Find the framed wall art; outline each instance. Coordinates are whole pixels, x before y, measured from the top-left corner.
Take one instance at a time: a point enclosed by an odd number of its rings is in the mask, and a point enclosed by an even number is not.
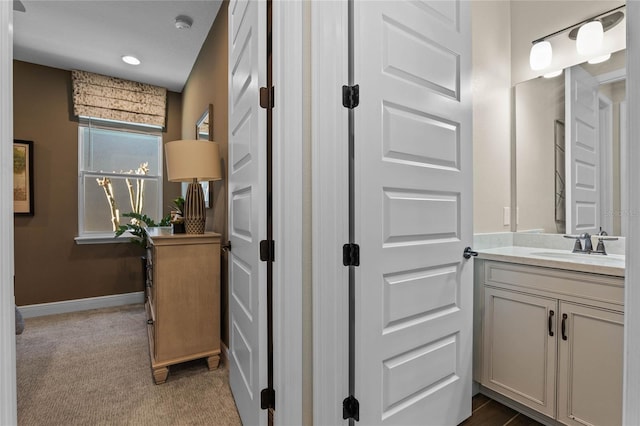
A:
[[[26,215],[30,216],[34,215],[34,193],[33,170],[33,141],[14,140],[13,149],[13,178],[14,182],[13,187],[14,215]]]

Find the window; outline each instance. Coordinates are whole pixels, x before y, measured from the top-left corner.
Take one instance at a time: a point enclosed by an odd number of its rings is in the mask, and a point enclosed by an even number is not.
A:
[[[148,127],[115,122],[81,119],[78,135],[79,159],[78,171],[79,177],[79,190],[78,194],[79,208],[78,214],[79,230],[78,242],[89,241],[106,237],[104,242],[113,241],[113,228],[126,223],[131,219],[122,216],[123,213],[136,212],[147,215],[155,221],[160,221],[162,213],[162,137],[160,128]]]

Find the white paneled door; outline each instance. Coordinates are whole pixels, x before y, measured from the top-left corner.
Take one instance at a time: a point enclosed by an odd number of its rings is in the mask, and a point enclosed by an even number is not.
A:
[[[599,122],[598,83],[596,79],[583,68],[578,65],[565,70],[565,107],[566,115],[565,120],[566,160],[566,205],[567,233],[574,234],[580,234],[586,232],[593,234],[597,233],[601,225],[600,190],[600,165]]]
[[[360,265],[356,270],[356,320],[355,395],[360,403],[360,425],[456,425],[471,414],[472,316],[472,262],[463,258],[463,251],[472,241],[472,133],[470,76],[471,64],[470,4],[463,1],[355,1],[354,7],[354,82],[360,86],[360,104],[355,110],[355,178],[356,240],[360,245]]]
[[[266,413],[260,409],[260,390],[266,386],[266,344],[265,305],[258,302],[266,299],[266,272],[265,263],[259,261],[259,242],[266,234],[266,187],[263,183],[266,172],[265,136],[266,132],[266,114],[259,106],[259,84],[265,81],[266,61],[266,16],[265,1],[230,1],[228,14],[229,34],[229,162],[228,166],[229,220],[229,234],[232,249],[229,254],[229,370],[231,390],[244,425],[257,425],[266,424]]]

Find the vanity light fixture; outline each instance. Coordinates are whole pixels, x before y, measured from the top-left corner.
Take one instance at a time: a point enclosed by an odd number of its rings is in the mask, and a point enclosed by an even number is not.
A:
[[[122,61],[130,65],[134,65],[135,66],[140,64],[141,62],[137,57],[130,55],[126,55],[122,56]]]
[[[588,63],[597,63],[606,61],[611,56],[599,54],[603,43],[604,33],[615,26],[623,20],[625,14],[620,10],[627,5],[622,5],[601,13],[535,40],[532,43],[533,45],[530,52],[530,68],[535,71],[541,70],[547,67],[551,64],[552,54],[552,49],[548,39],[564,32],[571,30],[568,35],[569,39],[576,40],[576,48],[578,53],[582,55],[589,56],[598,55],[590,59]]]
[[[602,23],[598,19],[587,23],[581,26],[577,34],[576,45],[577,52],[581,55],[588,56],[593,55],[599,52],[602,46],[604,38],[604,31]]]
[[[552,56],[552,47],[549,41],[541,41],[534,44],[531,49],[530,54],[530,65],[531,69],[536,71],[541,70],[547,67],[551,64]]]

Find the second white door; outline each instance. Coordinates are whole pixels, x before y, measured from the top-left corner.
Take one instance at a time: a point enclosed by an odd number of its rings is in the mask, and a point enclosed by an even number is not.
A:
[[[354,82],[360,85],[360,105],[355,110],[355,194],[356,240],[360,245],[360,266],[356,268],[356,348],[355,395],[360,403],[360,424],[421,425],[458,424],[471,414],[472,312],[472,262],[463,258],[463,249],[472,242],[472,168],[470,76],[471,65],[470,10],[469,2],[449,1],[396,2],[392,1],[354,1]]]

